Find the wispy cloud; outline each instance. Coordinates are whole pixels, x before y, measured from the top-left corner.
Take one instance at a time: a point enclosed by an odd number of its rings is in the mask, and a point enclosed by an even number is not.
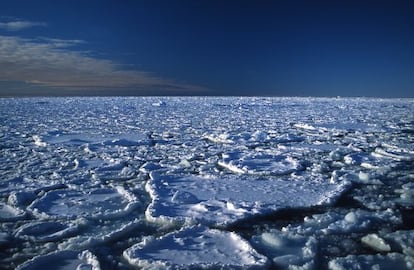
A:
[[[39,26],[43,27],[47,26],[47,24],[43,22],[35,22],[19,20],[15,20],[15,21],[4,22],[0,22],[0,29],[2,29],[10,31],[18,31],[34,27],[39,27]]]
[[[118,64],[110,60],[100,59],[96,58],[85,52],[75,50],[74,46],[84,42],[80,40],[68,40],[44,38],[28,39],[11,36],[0,36],[0,81],[8,81],[21,82],[55,88],[90,89],[126,88],[143,89],[161,89],[165,92],[188,92],[201,91],[206,90],[201,87],[185,84],[178,83],[172,80],[165,79],[148,72],[136,70],[129,70]]]

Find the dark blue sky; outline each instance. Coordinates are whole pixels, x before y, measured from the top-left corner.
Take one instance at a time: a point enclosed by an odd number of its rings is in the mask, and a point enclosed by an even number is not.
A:
[[[40,1],[2,0],[0,4],[0,95],[217,95],[326,96],[355,96],[414,97],[414,1],[266,1],[262,0],[250,1],[177,1],[90,1]]]

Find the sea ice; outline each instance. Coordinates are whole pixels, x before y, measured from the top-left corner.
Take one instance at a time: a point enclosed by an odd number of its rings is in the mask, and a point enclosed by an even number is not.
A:
[[[272,231],[265,232],[259,235],[254,236],[251,241],[253,246],[259,251],[271,258],[276,266],[282,269],[314,269],[315,265],[314,259],[317,252],[317,243],[316,239],[312,237],[308,238],[297,234],[291,234],[277,230],[270,230]]]
[[[128,214],[131,211],[136,207],[138,203],[132,194],[130,194],[121,188],[107,188],[105,189],[94,189],[86,191],[72,190],[63,189],[63,190],[49,191],[42,197],[34,201],[28,208],[30,210],[37,216],[46,218],[51,216],[73,218],[85,217],[98,219],[113,218]]]
[[[411,257],[411,261],[414,263],[414,230],[401,230],[390,233],[387,233],[381,236],[387,240],[390,245],[396,250],[400,252],[401,252],[407,256]],[[412,264],[413,268],[414,264]]]
[[[23,219],[25,217],[26,213],[23,211],[6,204],[0,202],[0,221],[14,221],[19,219]]]
[[[413,269],[413,261],[408,260],[402,255],[398,253],[390,253],[386,255],[351,255],[331,260],[328,265],[330,270],[350,270],[371,269],[376,270],[389,269],[393,269],[406,270]]]
[[[376,234],[369,234],[361,238],[361,242],[363,243],[374,250],[380,252],[387,252],[391,251],[391,249],[390,245],[385,242],[384,239],[383,239]]]
[[[22,267],[42,267],[44,263],[56,268],[67,262],[74,267],[94,268],[87,260],[78,257],[82,250],[90,250],[111,267],[116,268],[126,263],[126,257],[135,266],[140,262],[156,262],[188,269],[193,255],[197,260],[194,268],[210,264],[214,257],[219,259],[212,267],[216,269],[238,268],[247,259],[248,267],[256,268],[307,269],[376,268],[392,266],[413,270],[413,217],[414,103],[412,99],[356,99],[236,97],[229,98],[181,97],[97,98],[3,98],[0,102],[0,268],[11,269],[23,263]],[[182,252],[173,257],[164,247],[173,247],[172,252]],[[193,250],[179,243],[192,243]],[[227,251],[219,249],[224,240]],[[58,248],[59,252],[40,256]],[[245,245],[241,237],[251,242]],[[213,250],[201,249],[203,245]]]
[[[39,221],[41,222],[36,222],[28,223],[18,228],[19,229],[15,232],[15,236],[23,239],[27,239],[33,241],[46,242],[57,241],[62,239],[68,236],[73,235],[77,232],[78,228],[77,224],[64,224],[59,222],[49,221],[43,222]]]
[[[202,226],[186,227],[179,231],[167,234],[158,238],[148,238],[124,251],[124,256],[129,263],[142,269],[266,269],[269,265],[267,258],[254,250],[249,243],[235,233],[212,229]]]
[[[386,221],[388,226],[397,226],[402,224],[401,216],[398,211],[390,209],[383,211],[377,211],[373,212],[359,209],[358,210],[346,212],[338,211],[332,211],[321,214],[316,214],[306,217],[303,224],[295,226],[289,225],[283,228],[283,230],[292,232],[292,233],[310,236],[315,235],[321,235],[346,234],[352,232],[358,233],[363,232],[368,232],[373,229],[380,227]]]
[[[214,176],[208,177],[203,177],[187,175],[178,175],[151,173],[151,179],[145,187],[150,194],[152,201],[145,214],[149,220],[164,222],[172,221],[185,222],[199,222],[206,224],[226,225],[251,216],[270,213],[282,209],[304,207],[327,204],[336,199],[346,188],[346,184],[330,184],[326,181],[311,181],[304,179],[287,180],[275,179],[257,179],[249,177],[223,176],[219,177]]]
[[[239,153],[228,153],[223,155],[223,159],[217,164],[233,172],[240,174],[267,175],[285,175],[302,169],[300,162],[296,159],[290,156],[286,155],[276,155],[264,153],[255,153],[251,154]]]
[[[96,270],[100,270],[100,266],[99,262],[95,256],[91,252],[87,251],[80,252],[71,250],[66,250],[62,251],[58,251],[45,255],[41,255],[34,258],[17,267],[18,270],[45,269],[68,270],[76,270],[85,269]]]

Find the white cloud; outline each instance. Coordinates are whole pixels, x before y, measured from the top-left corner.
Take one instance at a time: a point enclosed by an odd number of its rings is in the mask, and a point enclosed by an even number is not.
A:
[[[4,22],[0,22],[0,29],[2,29],[10,31],[18,31],[33,27],[42,26],[42,27],[47,26],[47,24],[42,22],[34,22],[17,20],[16,21]]]
[[[33,39],[27,39],[9,36],[0,36],[0,81],[7,81],[22,82],[56,88],[106,89],[111,88],[158,89],[184,92],[206,90],[200,87],[192,85],[176,83],[176,82],[158,77],[151,73],[137,70],[127,70],[113,61],[95,58],[83,52],[73,50],[73,46],[83,42],[79,40],[67,40],[43,38]]]

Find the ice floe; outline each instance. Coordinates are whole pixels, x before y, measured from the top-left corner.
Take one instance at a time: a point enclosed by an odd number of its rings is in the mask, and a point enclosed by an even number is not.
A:
[[[293,157],[285,155],[278,155],[263,153],[244,154],[242,153],[227,153],[222,155],[223,159],[217,164],[233,172],[240,174],[270,175],[284,175],[303,169],[299,161]]]
[[[82,269],[101,270],[99,262],[95,256],[91,252],[87,251],[80,252],[76,251],[68,250],[63,251],[58,251],[45,255],[38,256],[34,258],[19,266],[17,269],[21,270],[40,269],[51,269],[74,270]]]
[[[58,222],[50,221],[43,222],[35,222],[26,224],[18,228],[18,229],[15,233],[16,237],[27,239],[34,241],[45,242],[57,241],[62,239],[68,236],[76,234],[79,225],[75,223],[71,224],[66,224]]]
[[[119,188],[94,189],[86,191],[72,190],[60,190],[47,192],[44,196],[34,201],[28,208],[30,210],[36,215],[42,218],[53,217],[59,217],[74,218],[85,217],[97,219],[114,218],[127,214],[135,208],[138,203],[132,194],[119,187]]]
[[[152,200],[145,214],[149,220],[164,222],[199,222],[206,224],[226,225],[251,216],[267,214],[281,209],[292,208],[308,207],[326,204],[333,202],[347,187],[346,183],[340,184],[330,184],[326,181],[309,181],[305,179],[286,180],[278,179],[257,180],[253,178],[229,176],[215,177],[203,177],[187,175],[167,175],[155,173],[151,173],[151,179],[146,186],[146,190],[150,193]]]
[[[235,233],[222,231],[201,226],[187,227],[177,232],[173,232],[158,238],[147,238],[126,250],[123,254],[129,263],[142,269],[266,269],[269,265],[268,259],[254,250],[249,243]]]

